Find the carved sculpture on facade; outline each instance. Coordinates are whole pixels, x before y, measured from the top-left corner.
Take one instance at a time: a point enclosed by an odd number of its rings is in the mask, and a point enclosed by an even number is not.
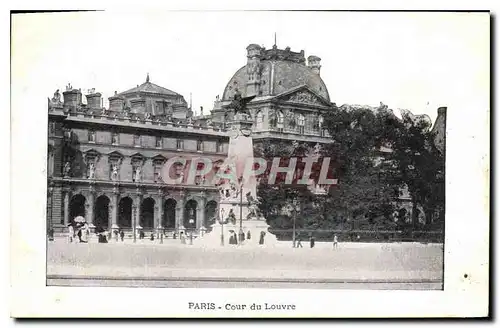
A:
[[[222,183],[222,184],[218,186],[219,193],[222,201],[223,200],[234,199],[238,199],[240,194],[240,188],[233,182],[229,183]]]
[[[152,115],[150,114],[152,113],[147,112],[145,115],[145,119],[148,120],[150,120]]]
[[[302,91],[303,92],[298,92],[294,94],[293,94],[287,99],[290,101],[305,103],[310,103],[314,104],[319,103],[319,102],[316,96],[310,93]]]
[[[113,164],[112,167],[111,180],[113,181],[117,181],[118,179],[118,164]]]
[[[95,179],[95,164],[91,162],[89,165],[88,174],[88,179]]]
[[[66,91],[71,91],[73,88],[71,84],[69,82],[68,85],[66,87]]]
[[[141,181],[142,175],[142,173],[141,166],[137,166],[134,171],[134,181],[137,182]]]
[[[64,173],[64,177],[68,177],[70,176],[71,166],[70,162],[66,162],[64,166],[63,173]]]

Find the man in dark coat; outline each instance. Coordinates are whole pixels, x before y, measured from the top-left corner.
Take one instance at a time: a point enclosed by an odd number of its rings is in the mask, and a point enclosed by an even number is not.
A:
[[[262,230],[260,234],[259,245],[263,245],[264,243],[264,238],[266,233],[263,231]]]
[[[313,248],[315,245],[315,237],[311,235],[310,240],[310,248]]]

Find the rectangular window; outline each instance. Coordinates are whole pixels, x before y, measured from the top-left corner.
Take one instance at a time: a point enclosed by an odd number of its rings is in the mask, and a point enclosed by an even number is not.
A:
[[[202,151],[203,149],[203,141],[201,140],[197,140],[197,144],[196,147],[197,151]]]
[[[183,149],[183,140],[181,139],[177,139],[177,149],[179,150]]]
[[[156,148],[162,148],[162,138],[160,136],[156,136],[155,139],[155,144]]]
[[[300,134],[304,134],[304,126],[300,126],[299,124],[299,132]]]
[[[93,130],[89,130],[88,133],[88,141],[91,142],[95,143],[96,135],[95,136],[95,131]]]
[[[135,147],[139,147],[141,146],[141,142],[140,135],[134,135],[134,145]]]
[[[216,141],[216,152],[219,153],[223,152],[223,145],[221,141]]]

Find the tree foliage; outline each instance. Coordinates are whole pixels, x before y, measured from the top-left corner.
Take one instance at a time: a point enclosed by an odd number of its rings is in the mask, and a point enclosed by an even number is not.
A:
[[[394,214],[397,207],[401,189],[407,187],[413,204],[413,215],[412,222],[416,225],[419,206],[424,210],[427,225],[435,213],[444,213],[444,156],[436,148],[428,120],[417,119],[408,113],[401,118],[396,117],[387,107],[382,106],[375,110],[368,108],[335,108],[325,116],[324,126],[332,137],[331,143],[323,145],[320,155],[330,157],[338,184],[331,187],[327,195],[316,195],[303,186],[289,186],[280,181],[274,185],[269,185],[263,182],[258,187],[259,207],[273,228],[290,229],[292,213],[289,209],[294,198],[300,206],[296,222],[298,227],[316,229],[395,229]],[[281,141],[262,141],[256,148],[256,155],[267,158],[280,157],[304,156],[313,146],[313,144]],[[408,228],[400,217],[398,223],[400,227]]]

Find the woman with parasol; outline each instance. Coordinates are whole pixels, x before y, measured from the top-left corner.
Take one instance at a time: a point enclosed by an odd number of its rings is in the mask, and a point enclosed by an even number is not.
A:
[[[80,242],[84,242],[82,239],[82,229],[85,225],[86,223],[86,219],[82,216],[76,216],[73,221],[75,225],[75,229],[77,229],[77,234],[79,243]]]

